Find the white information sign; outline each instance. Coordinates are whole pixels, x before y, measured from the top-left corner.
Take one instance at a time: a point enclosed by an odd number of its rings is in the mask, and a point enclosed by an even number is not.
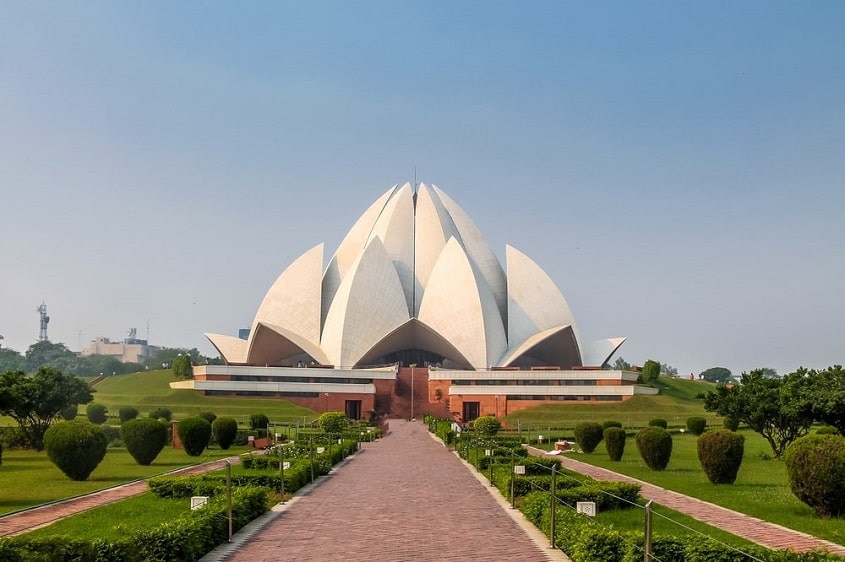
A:
[[[516,465],[518,466],[514,466],[514,474],[520,475],[524,475],[525,473],[525,466],[523,465]]]
[[[321,454],[325,452],[325,447],[317,447],[316,452],[317,454]]]
[[[207,496],[192,496],[190,502],[191,510],[195,510],[207,504],[209,497]]]
[[[596,513],[596,506],[595,502],[576,502],[576,511],[583,514],[591,517],[595,517]]]

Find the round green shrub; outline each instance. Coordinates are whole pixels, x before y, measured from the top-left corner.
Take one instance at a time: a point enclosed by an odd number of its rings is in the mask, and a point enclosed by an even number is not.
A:
[[[322,432],[331,434],[342,432],[348,425],[348,420],[343,412],[337,411],[325,411],[318,418],[318,424]]]
[[[221,417],[215,419],[212,425],[212,432],[215,440],[223,450],[228,450],[234,442],[238,433],[238,425],[236,419],[229,417]]]
[[[827,518],[845,515],[845,448],[845,437],[834,435],[824,435],[812,434],[795,440],[786,450],[784,458],[792,492],[798,499],[811,507],[819,517]]]
[[[668,425],[666,419],[656,418],[650,420],[648,425],[651,427],[659,427],[663,429],[667,429]]]
[[[829,426],[823,426],[814,431],[818,435],[839,435],[838,431],[835,427]]]
[[[688,429],[692,434],[697,435],[701,435],[704,431],[707,423],[705,418],[696,416],[688,417],[686,424]]]
[[[621,422],[616,420],[607,420],[602,423],[602,429],[606,429],[610,427],[613,427],[622,428],[623,426]]]
[[[671,436],[665,429],[655,426],[650,426],[639,431],[636,435],[636,443],[640,454],[647,466],[653,470],[657,471],[661,471],[665,469],[671,457],[672,445],[672,440]]]
[[[44,433],[44,445],[49,459],[66,475],[74,481],[85,481],[106,455],[107,439],[101,428],[91,423],[83,421],[63,421],[52,426]]]
[[[612,461],[620,461],[623,455],[626,441],[626,431],[620,427],[611,426],[604,429],[603,435],[607,452]]]
[[[210,412],[200,412],[198,415],[204,419],[206,419],[209,423],[213,424],[213,423],[217,417],[214,413]]]
[[[118,413],[121,423],[124,423],[130,420],[136,419],[140,412],[135,408],[131,406],[125,406],[120,408]]]
[[[120,434],[126,448],[139,465],[146,466],[150,465],[164,447],[167,442],[168,433],[165,425],[151,418],[130,419],[121,425]]]
[[[61,418],[66,421],[73,421],[76,417],[78,413],[78,405],[74,404],[75,405],[70,405],[65,408],[61,410],[60,415]]]
[[[107,409],[104,405],[97,403],[92,403],[87,405],[86,410],[86,416],[91,423],[98,424],[103,424],[107,419]]]
[[[584,453],[592,453],[601,441],[603,437],[603,430],[602,426],[594,422],[583,422],[576,425],[574,429],[574,434],[576,442]]]
[[[491,415],[487,415],[476,418],[472,423],[473,430],[482,436],[489,437],[495,436],[501,428],[501,422],[495,417]]]
[[[250,417],[250,428],[255,430],[260,429],[267,429],[269,425],[269,417],[262,413],[257,414],[252,414]]]
[[[734,484],[742,461],[744,449],[744,436],[726,429],[705,432],[697,439],[697,447],[698,457],[704,471],[711,483],[716,484]]]
[[[178,435],[186,451],[189,456],[200,456],[207,446],[211,437],[211,424],[202,417],[196,416],[182,419],[178,425]]]
[[[172,417],[172,412],[167,408],[155,408],[150,412],[148,417],[154,419],[163,419],[167,421],[170,421]]]
[[[728,416],[723,419],[724,428],[734,432],[738,430],[740,421],[732,416]]]

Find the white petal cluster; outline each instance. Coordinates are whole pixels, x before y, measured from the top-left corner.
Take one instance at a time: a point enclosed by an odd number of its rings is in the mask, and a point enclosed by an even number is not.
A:
[[[293,365],[302,360],[343,367],[371,365],[387,355],[411,349],[423,350],[445,358],[451,365],[467,369],[533,364],[567,367],[603,364],[625,339],[621,338],[592,343],[583,357],[576,323],[564,298],[547,274],[525,255],[510,246],[506,248],[507,274],[469,216],[437,186],[393,186],[366,210],[343,240],[323,271],[323,244],[314,247],[291,264],[272,285],[255,316],[248,341],[217,334],[205,334],[229,364]]]

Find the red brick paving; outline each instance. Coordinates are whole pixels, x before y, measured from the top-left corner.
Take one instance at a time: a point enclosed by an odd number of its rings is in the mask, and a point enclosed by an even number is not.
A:
[[[257,562],[343,560],[347,562],[380,560],[397,561],[447,561],[484,560],[532,561],[567,560],[562,552],[534,542],[475,476],[456,455],[431,438],[425,426],[417,422],[390,421],[390,434],[373,443],[365,443],[361,452],[350,458],[346,465],[319,481],[319,485],[300,496],[294,503],[239,543],[227,546],[203,559]]]
[[[118,501],[143,493],[147,491],[147,482],[142,480],[63,501],[5,516],[0,517],[0,536],[8,536],[20,534],[47,525],[76,513]],[[168,474],[197,474],[222,469],[226,460],[235,464],[240,461],[237,456],[172,471]]]
[[[557,458],[565,468],[584,474],[599,480],[608,480],[629,482],[641,485],[641,495],[645,498],[706,523],[772,549],[788,549],[798,552],[804,552],[816,549],[825,549],[837,555],[845,555],[845,546],[821,539],[740,513],[705,501],[687,496],[602,468],[598,467],[562,455]],[[529,452],[536,456],[547,456],[544,451],[528,446]]]

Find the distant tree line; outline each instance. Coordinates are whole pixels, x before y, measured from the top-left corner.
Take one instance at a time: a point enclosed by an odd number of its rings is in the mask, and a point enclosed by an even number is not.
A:
[[[100,375],[123,374],[156,369],[171,368],[173,360],[181,356],[188,356],[193,364],[219,364],[221,359],[203,356],[196,348],[160,348],[150,357],[140,363],[124,363],[112,356],[100,355],[79,356],[70,350],[62,343],[54,343],[45,341],[32,344],[23,354],[8,348],[0,348],[0,372],[13,371],[22,371],[26,373],[35,373],[40,367],[49,367],[78,376],[87,377]]]

